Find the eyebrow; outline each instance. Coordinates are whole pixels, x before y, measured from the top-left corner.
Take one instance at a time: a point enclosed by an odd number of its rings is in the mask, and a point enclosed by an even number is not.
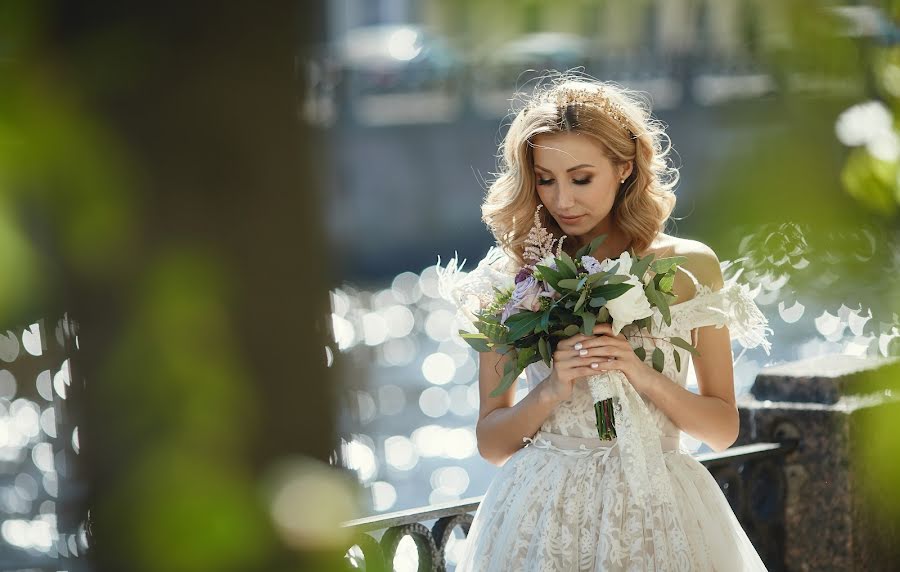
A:
[[[570,172],[583,168],[588,167],[592,168],[595,166],[588,164],[580,164],[570,168],[565,171]],[[541,170],[545,171],[549,173],[553,172],[549,170],[536,164],[535,163],[534,167]]]

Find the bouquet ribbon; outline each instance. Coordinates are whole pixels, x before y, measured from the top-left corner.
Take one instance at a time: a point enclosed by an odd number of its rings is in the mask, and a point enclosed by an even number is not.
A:
[[[588,385],[594,402],[612,398],[616,422],[616,438],[624,471],[628,476],[627,482],[640,502],[646,502],[652,505],[670,504],[674,511],[673,492],[664,458],[660,432],[646,404],[622,372],[617,370],[609,370],[588,377]]]

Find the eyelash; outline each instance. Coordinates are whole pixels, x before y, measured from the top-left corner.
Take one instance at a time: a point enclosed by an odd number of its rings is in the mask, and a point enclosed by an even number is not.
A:
[[[590,183],[592,179],[591,176],[583,179],[573,179],[572,182],[577,185],[586,185]],[[553,182],[553,179],[543,179],[538,177],[537,181],[537,185],[541,186],[548,185]]]

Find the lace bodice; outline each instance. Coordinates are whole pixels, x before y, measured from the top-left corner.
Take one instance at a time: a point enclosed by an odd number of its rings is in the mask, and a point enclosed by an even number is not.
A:
[[[686,386],[691,356],[688,351],[658,338],[677,336],[696,344],[693,330],[705,326],[728,327],[731,338],[745,348],[763,347],[767,353],[771,347],[766,335],[771,331],[764,316],[754,302],[754,294],[746,285],[733,280],[726,281],[721,289],[714,290],[711,286],[698,282],[691,272],[681,269],[694,282],[695,292],[694,297],[670,307],[671,325],[665,324],[659,311],[654,309],[651,336],[641,336],[636,326],[628,326],[622,331],[635,347],[645,347],[645,362],[650,365],[652,352],[658,345],[665,355],[663,374],[682,387]],[[439,275],[442,294],[456,303],[459,310],[459,318],[463,325],[470,325],[474,312],[493,298],[493,286],[502,287],[512,283],[516,269],[513,263],[498,247],[493,246],[474,270],[460,278],[454,259]],[[587,384],[576,384],[571,398],[557,406],[541,427],[541,431],[579,437],[597,437],[592,397]],[[679,432],[675,424],[647,398],[642,397],[662,436],[678,436]],[[550,374],[550,368],[541,361],[528,365],[524,372],[526,387],[530,390]],[[673,352],[680,353],[681,371],[676,368]]]

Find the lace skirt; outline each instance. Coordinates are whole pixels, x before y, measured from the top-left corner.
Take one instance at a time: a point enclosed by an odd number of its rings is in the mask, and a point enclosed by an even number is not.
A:
[[[678,437],[663,437],[662,447],[675,498],[676,515],[663,507],[650,507],[637,502],[628,486],[628,476],[622,469],[615,441],[565,436],[539,431],[527,446],[514,453],[495,475],[476,513],[456,572],[533,571],[762,571],[766,569],[713,477],[701,463],[679,448]]]

